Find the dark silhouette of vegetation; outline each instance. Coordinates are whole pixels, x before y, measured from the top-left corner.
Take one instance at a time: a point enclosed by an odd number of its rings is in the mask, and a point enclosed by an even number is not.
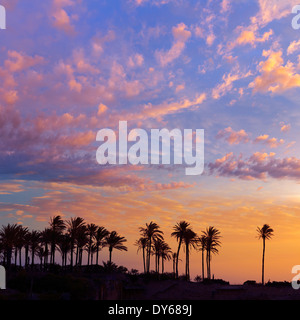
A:
[[[265,252],[265,240],[269,240],[272,238],[274,230],[267,224],[264,224],[262,228],[257,227],[258,238],[263,240],[263,246],[262,263],[262,285],[264,285],[264,270]]]
[[[87,252],[87,267],[99,267],[99,270],[116,271],[117,267],[112,261],[112,254],[114,250],[123,251],[129,250],[126,245],[127,239],[114,231],[109,232],[105,227],[96,225],[92,223],[88,224],[80,217],[75,217],[65,221],[59,215],[50,218],[49,226],[42,231],[32,230],[17,224],[9,224],[0,228],[0,263],[8,268],[15,267],[43,271],[55,270],[57,265],[56,258],[58,251],[61,257],[61,270],[73,270],[73,267],[79,268],[83,267],[83,252]],[[219,253],[221,235],[219,230],[213,226],[209,226],[198,236],[188,221],[181,221],[175,224],[171,236],[177,240],[178,245],[174,253],[164,238],[164,233],[156,222],[152,221],[139,228],[140,237],[135,243],[138,252],[142,251],[143,267],[143,274],[148,275],[153,272],[160,277],[165,275],[165,262],[171,260],[173,268],[172,278],[179,279],[178,265],[180,260],[181,246],[185,253],[185,279],[190,281],[190,252],[194,248],[201,253],[201,277],[197,276],[197,281],[207,282],[213,281],[211,267],[212,255]],[[273,229],[265,223],[262,228],[257,227],[258,238],[263,240],[262,267],[262,283],[264,286],[265,246],[265,240],[270,240],[273,235]],[[109,255],[107,262],[103,262],[103,266],[99,266],[99,253],[104,247],[108,247]],[[154,271],[151,271],[151,256],[155,259]],[[25,261],[22,267],[22,255]],[[205,264],[206,266],[206,277],[205,274]]]
[[[71,218],[70,220],[64,221],[59,215],[50,218],[49,227],[40,232],[36,230],[29,231],[27,227],[15,224],[9,224],[0,228],[0,263],[10,269],[12,262],[16,266],[22,267],[22,250],[24,250],[24,267],[33,269],[36,264],[36,257],[39,258],[39,270],[49,270],[54,268],[56,264],[56,252],[59,252],[61,256],[61,267],[65,269],[69,266],[71,270],[74,266],[78,267],[82,266],[83,252],[87,251],[87,265],[93,265],[95,259],[98,266],[99,260],[99,253],[103,247],[108,247],[109,251],[109,260],[110,264],[113,249],[127,251],[127,247],[124,244],[127,240],[115,231],[110,232],[102,226],[98,226],[92,223],[87,225],[83,218],[79,217]]]

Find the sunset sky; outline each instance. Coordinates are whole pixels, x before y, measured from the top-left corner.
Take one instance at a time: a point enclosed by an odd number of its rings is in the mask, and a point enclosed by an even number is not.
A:
[[[266,244],[265,280],[292,280],[291,268],[300,263],[300,31],[291,27],[295,0],[198,0],[43,0],[0,0],[7,13],[7,30],[0,30],[0,171],[0,224],[19,223],[32,229],[45,229],[51,216],[60,215],[65,219],[76,216],[118,232],[127,238],[128,252],[113,252],[113,262],[142,271],[142,258],[133,244],[139,236],[138,228],[151,220],[158,223],[172,249],[176,251],[177,243],[170,236],[174,223],[186,219],[199,235],[208,225],[220,229],[222,245],[218,256],[212,256],[212,275],[236,283],[261,279],[262,242],[256,238],[256,227],[268,223],[274,230],[274,238]],[[186,176],[184,166],[176,165],[99,165],[96,161],[96,132],[104,127],[118,131],[119,121],[128,121],[128,127],[149,130],[154,128],[205,129],[205,167],[203,175]],[[201,274],[201,253],[191,251],[191,278]],[[100,260],[108,260],[108,249],[103,249]],[[184,273],[184,252],[181,254],[180,273]],[[166,263],[166,271],[172,271],[172,263]]]

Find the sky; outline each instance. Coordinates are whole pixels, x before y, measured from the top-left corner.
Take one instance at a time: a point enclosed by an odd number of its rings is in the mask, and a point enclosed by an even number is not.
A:
[[[128,252],[113,252],[113,260],[119,264],[142,271],[142,258],[133,244],[140,237],[139,228],[152,221],[157,222],[174,252],[178,243],[169,236],[176,222],[187,220],[198,235],[210,225],[220,230],[222,244],[218,255],[212,257],[212,275],[235,283],[261,279],[262,242],[257,239],[256,228],[268,223],[274,230],[274,238],[266,243],[265,279],[273,281],[292,280],[291,268],[300,263],[300,141],[298,131],[300,124],[300,31],[292,28],[292,9],[297,2],[289,0],[206,0],[121,0],[109,1],[87,0],[0,0],[5,9],[7,29],[0,31],[0,176],[0,210],[1,224],[18,223],[33,229],[44,229],[53,215],[60,215],[65,219],[76,216],[118,232],[127,238]],[[128,121],[128,128],[157,129],[205,129],[204,173],[200,175],[188,176],[181,165],[99,165],[96,160],[98,129],[109,128],[118,132],[119,121]],[[201,252],[191,251],[191,278],[201,274]],[[179,272],[184,273],[184,251],[182,254]],[[109,250],[103,249],[100,259],[107,260]],[[166,262],[165,271],[172,271],[172,262]]]

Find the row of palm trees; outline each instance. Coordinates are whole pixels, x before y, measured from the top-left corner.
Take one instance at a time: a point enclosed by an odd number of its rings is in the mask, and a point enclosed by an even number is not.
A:
[[[127,247],[124,244],[127,240],[115,231],[109,232],[105,227],[92,224],[87,224],[83,218],[79,217],[71,218],[70,220],[64,221],[59,215],[51,218],[49,223],[49,227],[40,232],[36,230],[29,231],[28,228],[17,224],[9,224],[0,228],[0,252],[2,255],[2,263],[9,268],[14,257],[14,265],[22,265],[21,259],[22,249],[25,249],[25,267],[33,266],[35,262],[35,256],[40,257],[40,265],[45,267],[49,264],[53,266],[55,262],[56,250],[61,253],[62,266],[66,268],[69,257],[70,267],[82,265],[83,250],[87,252],[87,265],[93,264],[93,259],[96,255],[96,264],[99,265],[99,252],[103,247],[108,247],[109,253],[109,262],[111,263],[113,249],[127,251]]]
[[[59,215],[50,218],[49,227],[40,232],[36,230],[29,231],[27,227],[15,224],[4,226],[0,229],[0,255],[3,264],[9,268],[14,258],[14,264],[21,266],[22,249],[25,249],[25,267],[34,266],[36,256],[40,257],[40,267],[54,264],[57,249],[61,254],[62,267],[66,267],[69,259],[70,267],[82,265],[83,252],[87,251],[87,265],[93,264],[95,255],[96,264],[99,265],[99,252],[106,246],[109,251],[109,263],[112,263],[112,250],[128,251],[124,243],[128,241],[115,231],[109,232],[105,227],[96,225],[92,223],[88,224],[80,217],[75,217],[65,221]],[[220,240],[221,236],[219,230],[212,226],[207,227],[199,236],[193,230],[189,222],[183,221],[176,223],[171,234],[178,242],[178,249],[174,253],[164,239],[164,234],[157,223],[152,221],[139,229],[141,237],[134,243],[138,247],[138,251],[142,250],[144,273],[149,273],[151,266],[151,257],[155,256],[155,272],[160,273],[160,262],[162,267],[161,272],[164,273],[164,261],[173,259],[173,271],[175,278],[178,278],[178,266],[181,248],[185,249],[185,271],[186,279],[190,280],[190,250],[194,249],[202,253],[202,279],[205,279],[205,259],[206,261],[206,278],[211,280],[211,266],[212,254],[218,254],[221,244]],[[263,240],[262,269],[262,285],[264,282],[265,241],[271,239],[273,235],[273,229],[266,224],[261,228],[257,227],[258,238]]]
[[[164,234],[157,223],[151,221],[150,223],[146,223],[146,227],[140,227],[139,229],[141,236],[134,245],[138,246],[138,251],[142,251],[144,271],[144,273],[150,273],[150,268],[151,256],[155,256],[155,271],[159,273],[159,263],[161,258],[162,274],[164,271],[164,261],[173,259],[173,271],[175,278],[178,278],[178,265],[181,247],[183,246],[185,251],[185,276],[188,281],[190,278],[190,267],[189,258],[191,249],[196,249],[202,252],[202,279],[204,279],[204,271],[205,257],[206,261],[207,278],[211,280],[211,254],[218,254],[218,248],[221,244],[220,240],[220,231],[212,226],[209,227],[199,236],[194,232],[189,222],[183,221],[178,222],[173,228],[171,235],[173,237],[177,240],[178,244],[177,252],[173,252],[169,246],[165,241],[163,236]]]
[[[212,226],[207,227],[205,231],[202,231],[200,237],[193,231],[189,222],[183,221],[178,222],[173,228],[171,235],[173,237],[177,240],[178,244],[177,252],[173,252],[167,243],[164,241],[163,232],[157,224],[151,221],[149,224],[147,222],[145,227],[140,228],[141,237],[136,241],[135,245],[138,246],[138,251],[142,249],[143,259],[144,273],[150,273],[150,259],[153,254],[155,257],[155,271],[159,273],[159,263],[160,257],[162,262],[162,274],[164,271],[164,261],[172,259],[173,261],[173,271],[175,278],[178,278],[178,265],[181,247],[183,246],[185,250],[185,270],[186,280],[190,279],[189,261],[190,253],[190,249],[195,249],[202,253],[202,280],[205,280],[205,258],[206,260],[206,278],[210,280],[211,278],[211,266],[212,254],[218,254],[221,244],[220,239],[221,235],[219,230]],[[262,283],[264,286],[265,247],[266,240],[270,240],[273,236],[274,231],[268,224],[264,224],[263,227],[257,227],[257,231],[258,239],[262,239],[263,243],[262,264]]]

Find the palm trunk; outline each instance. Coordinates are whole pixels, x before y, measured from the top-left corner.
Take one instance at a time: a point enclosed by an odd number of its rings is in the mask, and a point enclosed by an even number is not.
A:
[[[112,248],[109,248],[109,261],[111,265],[112,257]]]
[[[146,273],[146,269],[145,260],[145,247],[143,247],[143,261],[144,273]]]
[[[263,238],[263,248],[262,263],[262,285],[264,285],[264,266],[265,250],[265,238]]]
[[[186,280],[189,280],[189,246],[190,245],[186,244]]]
[[[178,267],[179,255],[182,239],[183,238],[180,238],[177,252],[176,261],[176,278],[178,278]]]
[[[151,249],[151,239],[150,237],[148,246],[147,251],[147,273],[151,272],[150,271],[150,265]]]
[[[207,267],[207,277],[210,281],[210,269],[209,262],[210,258],[209,253],[210,252],[208,248],[207,253],[206,261]]]
[[[32,249],[32,257],[31,266],[33,269],[34,261],[34,255],[35,251],[33,247]]]
[[[202,281],[204,281],[204,248],[202,248]]]
[[[96,258],[96,265],[100,264],[98,263],[99,253],[99,245],[97,245]]]
[[[73,240],[72,239],[71,246],[71,250],[70,255],[71,253],[70,261],[71,269],[73,266],[73,258],[74,244]]]
[[[21,255],[22,247],[20,247],[19,250],[19,266],[21,267],[22,264],[21,259]]]

